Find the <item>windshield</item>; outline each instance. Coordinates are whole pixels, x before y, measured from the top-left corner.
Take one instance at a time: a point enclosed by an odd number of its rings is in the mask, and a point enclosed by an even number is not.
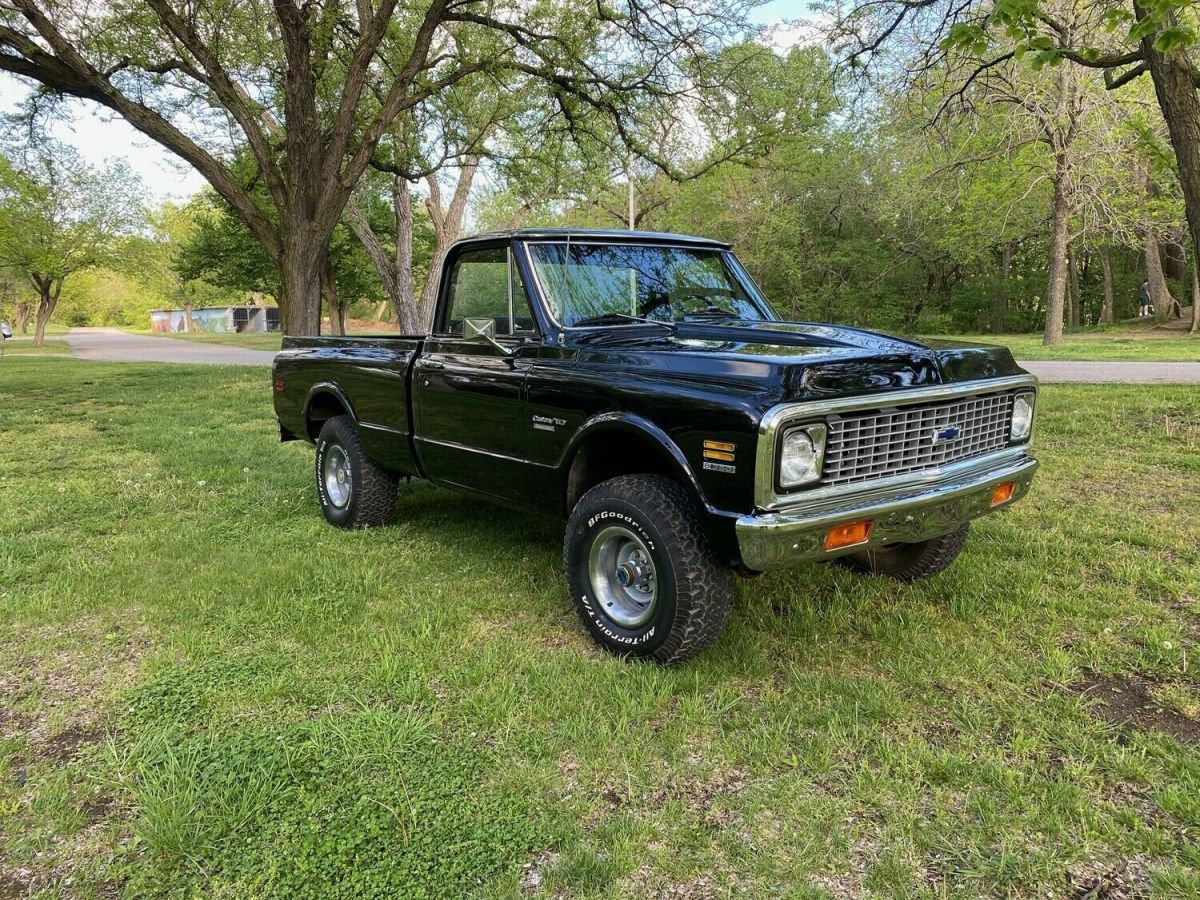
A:
[[[773,314],[751,296],[733,270],[724,251],[704,248],[563,242],[528,244],[535,271],[554,317],[565,326],[636,324],[638,320],[672,323],[696,319],[775,319]]]

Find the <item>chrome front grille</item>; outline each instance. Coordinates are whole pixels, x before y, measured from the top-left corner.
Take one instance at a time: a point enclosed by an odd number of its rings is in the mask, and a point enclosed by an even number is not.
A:
[[[923,470],[985,454],[1006,447],[1008,443],[1013,393],[999,393],[928,404],[850,413],[830,418],[821,484],[838,485]]]

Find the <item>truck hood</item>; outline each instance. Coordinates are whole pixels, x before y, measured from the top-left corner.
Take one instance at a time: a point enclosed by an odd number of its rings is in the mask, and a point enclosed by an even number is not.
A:
[[[620,326],[572,333],[564,344],[578,349],[581,364],[634,370],[650,376],[723,383],[733,390],[766,391],[773,402],[852,395],[890,389],[985,379],[1023,373],[1006,348],[980,344],[918,340],[843,326],[808,323],[732,321],[680,323],[674,333],[653,325]]]

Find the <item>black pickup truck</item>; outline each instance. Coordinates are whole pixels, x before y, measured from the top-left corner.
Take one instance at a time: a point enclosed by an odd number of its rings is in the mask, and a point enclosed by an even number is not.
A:
[[[282,439],[314,442],[319,502],[329,523],[349,529],[391,522],[399,477],[419,477],[502,504],[566,517],[565,568],[570,595],[590,635],[612,652],[670,663],[691,656],[718,637],[730,612],[733,576],[835,558],[859,571],[911,580],[940,572],[963,550],[971,520],[1023,497],[1038,465],[1029,453],[1037,384],[1002,347],[907,340],[847,327],[782,321],[726,244],[694,237],[636,232],[527,229],[472,237],[454,244],[446,259],[430,334],[286,338],[273,366],[274,401]]]

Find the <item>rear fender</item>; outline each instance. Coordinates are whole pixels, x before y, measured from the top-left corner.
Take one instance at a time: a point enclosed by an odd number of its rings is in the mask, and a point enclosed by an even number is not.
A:
[[[310,437],[315,437],[312,433],[314,405],[319,407],[323,402],[334,401],[358,424],[358,418],[353,405],[343,389],[334,382],[320,381],[311,386],[305,398],[303,409],[303,420],[310,433]]]

